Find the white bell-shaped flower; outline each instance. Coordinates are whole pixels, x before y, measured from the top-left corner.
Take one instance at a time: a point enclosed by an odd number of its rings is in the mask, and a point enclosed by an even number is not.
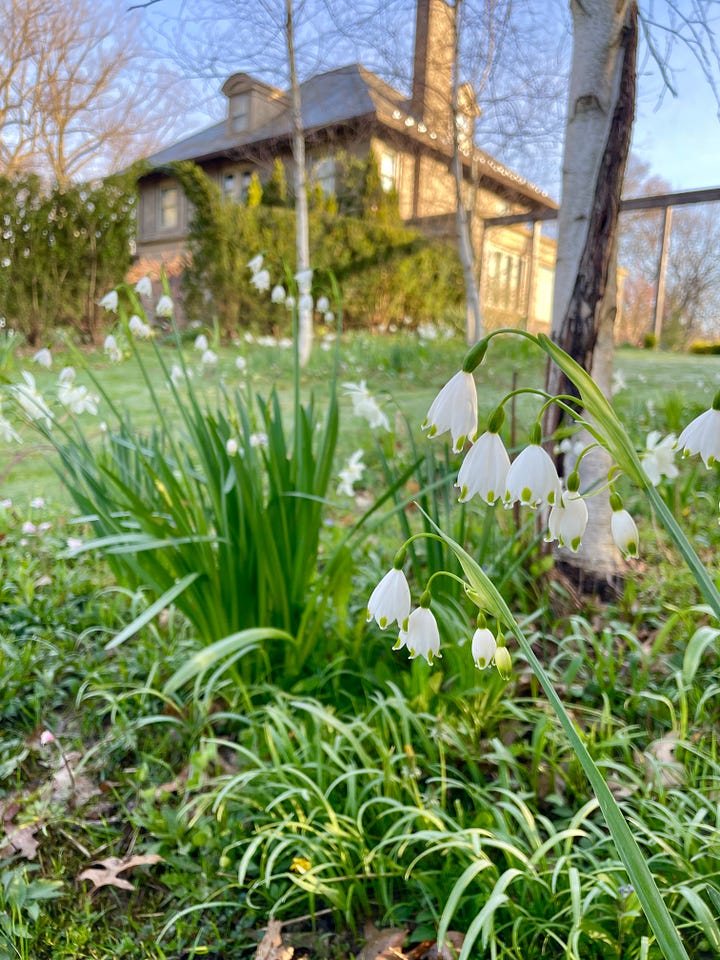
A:
[[[367,613],[367,621],[375,619],[382,630],[395,621],[401,629],[409,616],[411,607],[411,597],[408,583],[402,569],[392,568],[382,579],[374,589],[368,602]]]
[[[493,663],[497,647],[497,642],[495,636],[486,626],[475,630],[471,643],[471,652],[474,663],[478,669],[485,669]]]
[[[507,477],[503,503],[507,508],[516,502],[534,509],[543,502],[552,505],[560,499],[560,482],[552,457],[537,443],[530,443],[518,456],[511,465]]]
[[[560,546],[568,548],[575,553],[579,547],[588,522],[588,511],[585,501],[577,491],[565,491],[558,502],[553,505],[548,518],[548,533],[545,539],[547,543],[557,539]]]
[[[720,394],[716,398],[712,408],[699,415],[681,432],[677,445],[683,456],[693,455],[699,453],[708,469],[720,458],[720,411],[715,405],[720,399]]]
[[[467,440],[473,438],[477,431],[477,392],[473,374],[459,370],[441,390],[430,406],[421,428],[428,430],[428,437],[438,436],[447,431],[451,432],[454,452],[459,452]]]
[[[476,494],[489,505],[493,505],[503,494],[510,465],[510,460],[502,440],[498,433],[486,431],[474,443],[464,459],[459,471],[456,485],[460,488],[459,502],[466,502]]]
[[[406,629],[401,628],[398,640],[393,649],[408,648],[410,660],[422,655],[431,666],[434,658],[440,658],[440,638],[438,625],[434,615],[429,607],[419,606],[408,616]]]
[[[637,527],[633,519],[627,510],[621,509],[613,512],[611,520],[611,529],[614,541],[622,553],[624,557],[638,557],[638,543],[639,539]]]

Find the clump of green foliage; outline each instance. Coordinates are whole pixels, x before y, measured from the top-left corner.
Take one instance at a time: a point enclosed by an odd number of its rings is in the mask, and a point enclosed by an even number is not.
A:
[[[341,175],[338,199],[313,196],[309,216],[311,261],[318,272],[332,269],[343,291],[344,325],[350,327],[399,323],[407,316],[418,322],[430,320],[459,305],[463,295],[462,271],[455,249],[449,244],[427,238],[399,223],[396,195],[382,191],[375,158],[366,162],[348,160]],[[283,303],[268,305],[259,300],[246,265],[250,255],[262,251],[273,275],[282,276],[283,264],[294,262],[294,211],[286,204],[287,188],[281,163],[276,164],[270,181],[264,188],[258,183],[244,206],[223,198],[220,189],[201,169],[188,161],[172,165],[172,174],[178,179],[194,208],[188,238],[189,261],[184,276],[187,316],[206,319],[209,301],[223,336],[232,337],[242,328],[289,330],[291,318]]]
[[[32,345],[36,345],[59,327],[73,327],[84,340],[97,340],[102,312],[96,303],[129,266],[131,260],[130,243],[134,230],[136,173],[125,173],[94,183],[46,187],[35,174],[23,175],[12,179],[0,178],[0,220],[3,232],[2,257],[0,261],[0,316]]]

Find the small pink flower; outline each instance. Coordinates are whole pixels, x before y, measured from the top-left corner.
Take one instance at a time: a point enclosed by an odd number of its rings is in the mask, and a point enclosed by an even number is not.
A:
[[[50,730],[44,729],[40,735],[40,745],[44,746],[55,742],[55,738],[53,734]]]

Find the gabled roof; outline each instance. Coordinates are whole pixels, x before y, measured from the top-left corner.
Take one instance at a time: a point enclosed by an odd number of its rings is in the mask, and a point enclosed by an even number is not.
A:
[[[408,114],[409,100],[375,74],[358,64],[351,64],[310,78],[301,84],[301,96],[303,127],[307,134],[330,127],[364,120],[377,122],[446,156],[452,154],[452,145],[449,139],[428,128]],[[199,162],[234,154],[245,148],[280,139],[290,139],[292,132],[289,99],[284,94],[285,108],[266,124],[243,133],[231,133],[225,119],[159,151],[146,159],[155,168],[175,161],[192,160]],[[476,149],[472,157],[482,177],[500,184],[518,194],[533,205],[556,209],[557,205],[543,192],[481,150]]]

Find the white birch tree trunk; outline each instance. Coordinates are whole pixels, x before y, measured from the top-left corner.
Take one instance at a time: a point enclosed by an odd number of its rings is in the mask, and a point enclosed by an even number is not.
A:
[[[573,23],[573,54],[563,166],[562,197],[558,220],[557,259],[551,337],[596,378],[601,388],[609,394],[612,372],[613,327],[616,311],[617,223],[621,190],[634,116],[637,37],[637,0],[571,0]],[[562,557],[600,581],[618,572],[619,554],[610,535],[610,510],[607,496],[593,496],[588,502],[590,518],[582,549],[576,556],[563,552]],[[605,482],[610,464],[601,451],[594,451],[582,461],[581,491]],[[557,367],[548,366],[547,389],[552,394],[578,394]],[[545,423],[546,436],[553,434],[562,419],[558,408],[552,407]]]
[[[308,207],[304,127],[303,129],[301,96],[296,67],[295,54],[292,0],[286,0],[286,19],[285,30],[290,78],[292,129],[292,148],[294,164],[293,186],[295,198],[296,240],[296,265],[297,273],[310,269]],[[309,360],[313,338],[313,317],[312,310],[302,309],[298,315],[298,342],[297,346],[300,366],[305,366]]]

